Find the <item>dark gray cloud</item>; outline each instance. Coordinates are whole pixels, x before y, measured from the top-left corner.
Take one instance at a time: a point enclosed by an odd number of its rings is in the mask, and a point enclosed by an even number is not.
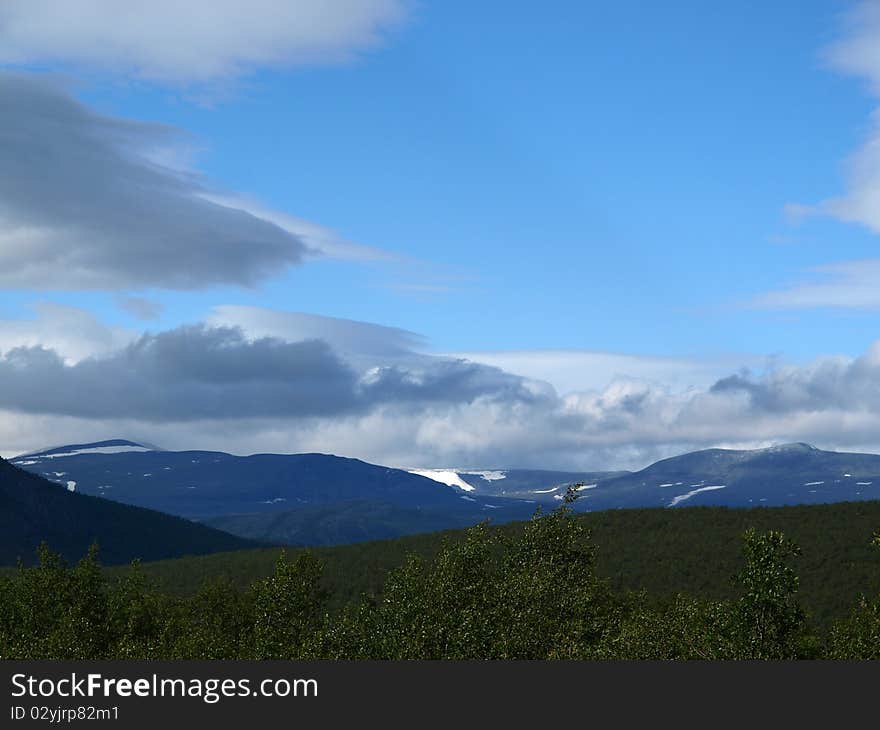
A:
[[[134,418],[155,421],[183,421],[208,418],[228,418],[302,416],[331,414],[350,410],[357,376],[320,341],[289,343],[268,339],[248,342],[238,330],[186,327],[154,335],[145,335],[110,357],[84,360],[67,366],[55,352],[44,348],[15,348],[0,359],[0,402],[3,407],[29,413],[46,413],[91,418]]]
[[[362,389],[372,402],[387,403],[401,403],[412,402],[423,404],[434,402],[449,403],[471,403],[479,399],[488,399],[499,402],[515,402],[528,403],[540,400],[544,396],[533,392],[528,388],[524,379],[496,368],[462,360],[429,357],[425,356],[407,365],[392,365],[374,368],[368,372],[362,380]]]
[[[880,362],[874,349],[853,360],[827,360],[818,362],[809,367],[792,367],[776,370],[759,376],[746,371],[720,379],[710,387],[710,393],[718,395],[744,395],[752,411],[773,414],[801,412],[818,412],[840,409],[856,411],[880,410]]]
[[[0,408],[35,414],[51,414],[96,419],[130,418],[151,421],[187,421],[203,419],[298,418],[363,414],[382,404],[468,403],[480,398],[508,401],[535,400],[522,380],[495,368],[439,358],[422,357],[417,367],[388,366],[359,374],[322,340],[285,341],[270,337],[248,340],[240,329],[197,325],[144,336],[108,357],[85,359],[69,365],[53,350],[40,347],[20,347],[9,350],[0,360]]]
[[[300,237],[250,213],[202,197],[211,193],[202,178],[159,164],[156,160],[182,142],[180,133],[168,127],[99,115],[78,101],[56,83],[40,76],[0,73],[0,286],[11,288],[90,289],[162,288],[193,289],[219,284],[252,285],[301,260],[310,250]]]

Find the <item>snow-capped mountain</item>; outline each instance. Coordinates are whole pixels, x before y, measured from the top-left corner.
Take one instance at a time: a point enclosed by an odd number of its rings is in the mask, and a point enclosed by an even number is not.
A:
[[[694,505],[763,506],[880,499],[880,455],[827,452],[802,443],[748,451],[709,449],[662,460],[638,472],[570,472],[494,468],[478,470],[424,468],[407,471],[325,454],[260,454],[243,457],[220,452],[160,450],[150,445],[118,440],[57,447],[17,457],[12,463],[55,482],[66,489],[200,520],[248,538],[281,542],[320,544],[379,538],[470,525],[487,518],[499,523],[529,517],[539,505],[558,506],[570,484],[580,484],[576,510],[589,511],[627,507],[677,507]]]
[[[514,497],[552,503],[562,499],[569,484],[580,483],[577,509],[590,511],[628,507],[673,507],[693,505],[720,505],[738,507],[802,504],[880,499],[880,456],[872,454],[843,453],[824,451],[807,444],[795,443],[754,450],[711,449],[688,453],[657,462],[637,472],[566,472],[493,469],[489,470],[421,469],[412,471],[453,487],[472,496]]]
[[[737,507],[806,504],[880,499],[880,455],[823,451],[809,444],[795,443],[754,450],[711,449],[688,453],[657,462],[638,472],[599,481],[596,486],[583,494],[580,509],[597,510],[622,507],[716,505]]]

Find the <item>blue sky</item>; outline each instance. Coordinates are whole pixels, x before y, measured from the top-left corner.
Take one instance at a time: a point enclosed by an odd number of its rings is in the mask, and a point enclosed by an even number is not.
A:
[[[382,48],[341,67],[260,72],[241,80],[210,105],[187,102],[185,89],[86,77],[79,97],[108,114],[169,123],[191,134],[197,167],[221,187],[252,196],[267,206],[326,225],[351,240],[422,261],[422,266],[315,265],[280,274],[257,291],[222,292],[223,299],[387,323],[424,333],[436,349],[574,348],[677,354],[725,351],[778,352],[798,358],[824,351],[858,354],[873,337],[863,317],[815,312],[780,315],[737,307],[758,293],[799,280],[812,265],[872,255],[875,238],[847,224],[790,225],[782,211],[787,202],[814,202],[842,191],[841,162],[860,143],[871,104],[860,84],[822,66],[820,53],[839,21],[838,2],[714,4],[551,3],[537,19],[530,3],[423,3]],[[216,293],[193,298],[165,295],[170,323],[194,316]]]
[[[859,44],[878,30],[876,3],[807,2],[743,3],[525,2],[407,2],[346,0],[339,15],[362,13],[364,28],[327,29],[343,61],[307,46],[311,2],[289,3],[303,32],[269,38],[279,49],[275,59],[237,59],[237,66],[205,71],[163,49],[161,28],[177,24],[172,3],[156,3],[156,36],[145,39],[122,27],[119,48],[95,51],[95,40],[126,21],[97,15],[68,30],[8,30],[5,69],[30,79],[63,78],[65,91],[96,115],[166,125],[177,130],[162,163],[185,168],[218,196],[259,211],[317,224],[352,247],[274,268],[244,288],[235,279],[189,283],[185,291],[160,279],[81,285],[6,278],[0,296],[0,316],[12,323],[31,317],[36,302],[50,302],[85,312],[107,329],[157,333],[211,319],[215,307],[236,306],[362,321],[418,333],[422,356],[457,355],[550,383],[562,399],[568,390],[599,392],[616,381],[644,381],[675,392],[702,387],[745,367],[757,378],[779,378],[778,367],[812,374],[817,359],[851,363],[867,353],[878,336],[879,295],[874,295],[880,210],[873,216],[872,146],[880,62]],[[448,450],[414,445],[404,454],[374,454],[400,461],[425,459],[494,460],[512,451]],[[639,454],[655,454],[693,444],[744,442],[742,434],[711,430],[666,443],[648,439]],[[760,433],[762,443],[811,433],[795,416]],[[132,316],[119,302],[134,295],[162,307],[151,320]],[[193,35],[207,60],[240,40],[218,32],[219,41]],[[247,4],[225,0],[214,11],[234,23]],[[877,435],[859,425],[847,444],[880,445]],[[626,460],[602,446],[577,446],[594,459]],[[270,23],[278,4],[263,0],[252,7]],[[559,464],[579,461],[567,451],[546,458]],[[675,380],[658,362],[683,363]],[[227,423],[217,443],[237,445]],[[588,357],[627,356],[608,366]]]

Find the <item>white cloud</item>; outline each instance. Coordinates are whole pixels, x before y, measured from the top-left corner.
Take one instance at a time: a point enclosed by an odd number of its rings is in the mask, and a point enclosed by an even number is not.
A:
[[[823,201],[812,210],[812,214],[822,214],[831,216],[845,222],[863,225],[875,233],[880,233],[880,110],[875,110],[871,116],[870,130],[865,141],[847,162],[848,189],[844,195]],[[875,40],[880,45],[880,32]]]
[[[161,80],[202,82],[238,76],[262,67],[281,67],[306,64],[343,62],[381,42],[386,33],[406,19],[406,0],[184,0],[151,0],[147,2],[121,2],[117,0],[4,0],[0,5],[0,63],[21,64],[61,62]]]
[[[830,63],[836,68],[844,72],[865,78],[869,82],[871,90],[876,96],[880,96],[880,46],[877,41],[880,36],[880,4],[875,0],[860,0],[844,17],[844,35],[828,48],[825,54]]]
[[[240,210],[262,220],[270,222],[303,242],[312,254],[323,257],[356,261],[390,261],[396,259],[393,255],[384,250],[356,243],[345,238],[332,229],[267,207],[244,196],[234,196],[204,193],[199,196],[208,201],[231,209]]]
[[[758,308],[781,309],[798,309],[827,307],[838,308],[880,309],[880,259],[866,260],[841,262],[815,267],[809,271],[819,275],[817,280],[804,281],[786,288],[761,294],[752,300],[751,305]]]
[[[423,347],[423,340],[419,335],[405,330],[371,323],[298,312],[281,311],[260,307],[236,305],[220,305],[214,307],[205,319],[206,323],[215,327],[223,326],[240,328],[250,338],[270,337],[292,342],[308,339],[322,339],[337,351],[354,358],[365,357],[372,366],[375,359],[407,358]]]
[[[793,202],[784,206],[784,212],[794,224],[814,216],[829,216],[844,222],[861,225],[876,233],[880,233],[880,107],[871,114],[868,133],[860,146],[846,161],[846,190],[840,195],[812,204]],[[819,275],[818,280],[807,281],[779,290],[765,293],[752,300],[751,305],[755,307],[789,309],[827,307],[874,309],[880,306],[880,258],[861,261],[843,261],[813,268],[812,272]],[[824,52],[824,56],[829,65],[838,71],[865,79],[872,97],[880,98],[880,3],[876,0],[861,0],[845,15],[842,36]]]
[[[796,220],[812,215],[828,215],[846,222],[861,224],[880,234],[880,108],[871,115],[870,128],[864,142],[851,156],[846,165],[848,177],[847,189],[844,194],[813,205],[790,203],[785,208],[788,215]],[[832,67],[844,73],[864,78],[872,95],[880,99],[880,4],[875,0],[862,0],[845,16],[844,31],[840,39],[826,50],[825,57]]]
[[[137,333],[124,328],[108,326],[83,309],[47,302],[39,302],[31,306],[36,316],[28,319],[0,319],[0,355],[18,347],[43,347],[56,351],[69,366],[88,357],[105,355],[116,351],[136,338]]]
[[[697,387],[707,387],[719,378],[740,367],[763,368],[768,364],[768,358],[740,354],[707,358],[666,357],[583,350],[513,350],[509,351],[474,351],[451,353],[450,357],[462,357],[472,361],[497,367],[517,375],[549,382],[561,393],[600,389],[616,379],[634,379],[668,387],[674,391],[682,391]]]

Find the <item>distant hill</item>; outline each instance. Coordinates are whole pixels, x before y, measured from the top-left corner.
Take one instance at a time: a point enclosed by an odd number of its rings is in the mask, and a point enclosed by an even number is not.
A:
[[[494,509],[483,500],[466,499],[462,492],[406,471],[367,463],[360,460],[324,454],[258,454],[244,457],[213,451],[159,451],[133,442],[116,440],[59,447],[14,458],[11,463],[63,485],[70,484],[79,492],[198,519],[232,514],[280,512],[302,507],[359,500],[366,500],[407,508],[444,506],[477,514]]]
[[[626,507],[717,505],[739,507],[811,504],[880,499],[880,455],[823,451],[808,444],[796,443],[755,450],[710,449],[689,453],[659,461],[638,472],[599,481],[595,487],[582,492],[581,509],[597,510]]]
[[[206,522],[239,535],[268,542],[304,544],[335,544],[471,525],[490,517],[496,523],[529,517],[537,506],[536,501],[476,496],[406,471],[327,454],[260,454],[242,457],[221,452],[156,450],[145,445],[120,439],[56,447],[14,458],[12,463],[82,494],[88,494]]]
[[[108,564],[129,562],[134,559],[156,560],[187,555],[196,555],[253,547],[255,543],[180,518],[77,493],[73,485],[69,488],[52,483],[0,459],[0,564],[10,565],[20,558],[26,562],[33,562],[38,544],[44,541],[71,561],[82,557],[94,541],[99,544],[101,561]]]
[[[637,472],[560,472],[541,470],[486,470],[420,469],[415,472],[456,488],[474,497],[525,498],[541,503],[558,504],[569,484],[580,483],[578,511],[593,511],[622,508],[709,505],[736,507],[812,504],[880,499],[880,455],[823,451],[808,444],[795,443],[754,450],[711,449],[692,452],[659,461]]]

